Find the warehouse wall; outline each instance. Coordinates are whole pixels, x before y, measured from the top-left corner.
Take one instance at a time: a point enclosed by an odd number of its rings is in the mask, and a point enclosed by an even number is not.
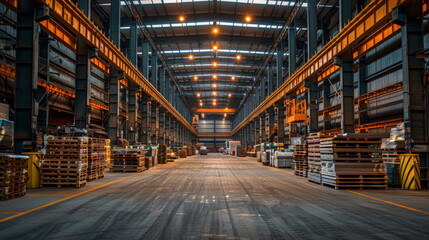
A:
[[[232,128],[231,124],[232,125],[230,120],[224,120],[206,119],[208,120],[202,119],[204,120],[200,120],[200,125],[198,131],[198,132],[203,133],[230,133]],[[221,147],[224,147],[225,143],[228,139],[226,138],[200,138],[198,139],[200,143],[204,143],[204,145],[208,147],[211,152],[216,151]]]

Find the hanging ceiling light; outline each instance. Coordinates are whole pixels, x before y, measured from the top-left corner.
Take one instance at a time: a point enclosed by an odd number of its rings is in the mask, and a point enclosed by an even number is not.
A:
[[[218,65],[218,63],[217,62],[213,62],[212,65],[215,69]]]
[[[213,96],[217,96],[218,95],[216,91],[213,91],[212,94]]]
[[[241,58],[241,55],[236,55],[236,60],[241,60],[242,56]]]
[[[194,81],[196,81],[198,80],[198,76],[194,76],[193,80],[194,78]]]
[[[197,97],[201,97],[201,93],[197,93],[197,95],[196,93]]]
[[[231,98],[232,96],[232,94],[230,93],[228,93],[228,98]]]
[[[203,104],[201,101],[199,104],[202,108]]]
[[[231,79],[233,81],[237,78],[234,76],[232,76]]]
[[[251,16],[249,15],[247,15],[247,17],[246,15],[244,19],[246,23],[250,23],[252,20]]]
[[[217,79],[217,75],[216,74],[212,74],[214,75],[212,76],[215,81]]]
[[[178,18],[180,22],[184,22],[185,20],[185,16],[184,15],[180,15],[179,18]]]
[[[226,112],[225,114],[224,112],[224,118],[228,117],[227,116]]]
[[[188,57],[189,60],[194,60],[194,55],[190,54]]]
[[[212,32],[215,36],[216,35],[219,33],[219,28],[218,27],[214,27],[212,30]]]
[[[217,84],[215,83],[213,84],[212,85],[213,88],[217,88]]]
[[[214,106],[218,105],[217,104],[215,100],[212,104]]]
[[[213,51],[217,51],[218,50],[218,46],[217,45],[213,45],[213,49],[212,47]]]

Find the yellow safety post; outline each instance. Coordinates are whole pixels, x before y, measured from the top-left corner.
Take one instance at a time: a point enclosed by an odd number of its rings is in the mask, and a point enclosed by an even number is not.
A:
[[[25,152],[21,154],[29,157],[28,162],[28,175],[27,188],[39,188],[40,186],[39,182],[40,178],[39,173],[39,164],[42,157],[42,153],[40,152]]]
[[[407,190],[421,190],[420,169],[420,162],[419,155],[417,154],[401,154],[400,157],[400,171],[401,185],[402,189]]]
[[[111,142],[110,139],[105,139],[105,147],[106,153],[105,157],[106,165],[107,168],[111,168],[111,144],[110,146]]]

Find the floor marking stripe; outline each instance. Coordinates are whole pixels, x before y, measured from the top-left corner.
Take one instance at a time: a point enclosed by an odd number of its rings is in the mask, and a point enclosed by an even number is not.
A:
[[[126,177],[121,178],[111,182],[106,183],[96,187],[69,196],[52,202],[43,205],[14,215],[8,217],[3,219],[0,219],[0,223],[3,222],[7,221],[26,214],[36,211],[61,202],[74,198],[93,191],[110,185],[124,180],[143,173],[147,171],[143,171],[143,172],[133,174]]]
[[[418,212],[424,214],[429,215],[429,212],[422,211],[414,208],[408,207],[400,204],[394,203],[396,202],[389,201],[374,197],[361,193],[350,190],[345,190],[348,192],[362,196],[368,198],[378,201],[388,204],[389,204],[406,209],[416,212]]]

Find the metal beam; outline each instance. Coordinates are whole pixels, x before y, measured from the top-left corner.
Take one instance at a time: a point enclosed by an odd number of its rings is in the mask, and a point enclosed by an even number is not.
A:
[[[218,113],[222,114],[227,113],[234,113],[237,111],[234,109],[196,109],[195,108],[194,113]]]
[[[149,59],[150,45],[148,41],[144,40],[142,42],[142,73],[145,78],[149,79]]]
[[[296,70],[296,30],[294,27],[290,27],[288,30],[288,46],[289,58],[288,62],[289,66],[289,72],[288,70],[289,76],[290,78],[292,75]]]
[[[349,0],[340,0],[339,3],[339,25],[340,31],[352,18],[352,2]]]
[[[171,37],[157,37],[153,38],[156,43],[161,45],[168,44],[184,43],[207,42],[213,42],[213,35],[206,34],[208,35],[195,35],[177,36],[173,38]],[[236,43],[236,42],[244,44],[270,45],[273,43],[272,38],[245,37],[241,36],[237,36],[221,34],[215,38],[217,42],[228,42],[228,43],[232,42]]]
[[[159,24],[179,23],[178,18],[179,20],[179,15],[170,15],[166,16],[159,16],[155,18],[151,16],[141,18],[146,25]],[[252,24],[277,25],[281,25],[285,22],[283,18],[269,17],[264,17],[252,16]],[[246,15],[230,14],[223,13],[217,15],[216,18],[217,21],[221,21],[236,22],[243,23],[245,19]],[[198,21],[199,22],[209,21],[213,21],[211,14],[203,13],[193,14],[186,15],[186,22],[190,23]]]

